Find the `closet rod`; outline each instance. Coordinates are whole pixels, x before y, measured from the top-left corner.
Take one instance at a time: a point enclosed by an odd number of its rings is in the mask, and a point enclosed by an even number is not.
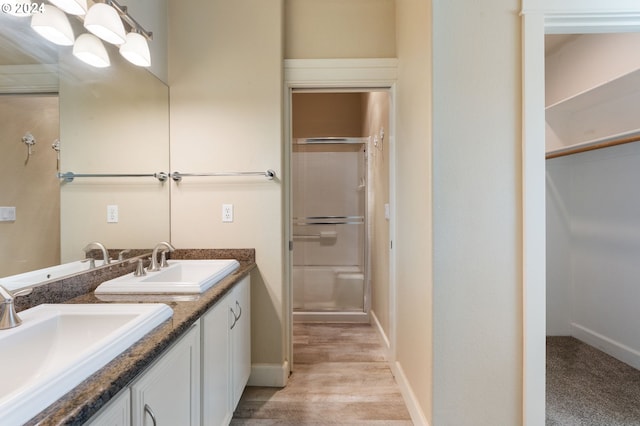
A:
[[[620,145],[636,142],[640,142],[640,135],[637,135],[629,137],[623,138],[606,141],[577,147],[565,150],[552,152],[548,153],[545,157],[547,159],[551,159],[575,154],[599,149]]]
[[[57,177],[64,180],[66,182],[73,182],[75,178],[92,177],[153,177],[157,179],[161,182],[163,182],[167,180],[169,176],[166,172],[151,173],[145,174],[77,174],[73,172],[69,172],[61,173],[57,173]]]

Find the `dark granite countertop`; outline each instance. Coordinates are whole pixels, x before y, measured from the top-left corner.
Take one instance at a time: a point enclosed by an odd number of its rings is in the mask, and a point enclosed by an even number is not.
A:
[[[174,342],[213,305],[219,300],[238,282],[255,268],[255,254],[252,249],[222,250],[197,249],[192,250],[182,249],[171,254],[171,259],[193,259],[236,258],[240,263],[239,269],[202,294],[185,296],[181,295],[139,295],[95,296],[93,290],[64,302],[80,304],[109,303],[166,303],[173,311],[173,316],[153,330],[143,338],[64,396],[28,422],[27,425],[82,425],[120,391],[125,388]]]

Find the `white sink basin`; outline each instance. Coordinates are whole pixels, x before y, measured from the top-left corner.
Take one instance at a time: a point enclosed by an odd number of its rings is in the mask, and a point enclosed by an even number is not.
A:
[[[144,276],[136,277],[132,273],[104,282],[95,290],[95,294],[125,294],[129,293],[144,294],[179,293],[202,293],[239,268],[239,261],[232,259],[215,259],[211,260],[177,260],[169,261],[169,266],[156,272],[149,272]]]
[[[18,313],[23,322],[20,326],[6,330],[0,330],[0,364],[3,370],[0,382],[0,422],[4,425],[20,425],[50,405],[144,336],[155,327],[173,315],[171,308],[163,304],[44,304]]]
[[[37,270],[27,272],[7,277],[0,278],[0,285],[9,290],[15,290],[21,288],[27,287],[51,280],[58,279],[81,272],[90,270],[89,262],[75,261],[64,264],[49,267]]]

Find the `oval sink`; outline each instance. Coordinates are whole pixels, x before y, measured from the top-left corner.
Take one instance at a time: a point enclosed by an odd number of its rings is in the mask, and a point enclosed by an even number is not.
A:
[[[0,411],[3,425],[19,425],[30,419],[120,354],[173,314],[171,308],[164,304],[44,304],[18,313],[23,321],[20,326],[6,330],[0,330],[0,365],[5,366],[0,383]]]
[[[144,276],[137,277],[132,273],[104,282],[95,290],[95,294],[128,294],[132,293],[141,294],[186,293],[202,293],[239,268],[239,261],[232,259],[211,259],[207,260],[177,260],[169,261],[169,266],[155,272],[149,272]]]

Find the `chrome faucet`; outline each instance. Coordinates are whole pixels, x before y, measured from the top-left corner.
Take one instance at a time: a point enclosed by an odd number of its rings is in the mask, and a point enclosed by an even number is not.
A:
[[[30,294],[34,290],[31,288],[27,288],[12,292],[11,292],[0,285],[0,330],[9,329],[18,326],[22,322],[15,310],[14,301],[16,297]]]
[[[103,257],[103,265],[111,264],[110,263],[110,261],[107,249],[105,247],[102,243],[98,242],[91,242],[84,247],[83,250],[86,253],[93,249],[98,249],[102,251]]]
[[[159,242],[153,250],[151,258],[151,263],[147,270],[150,272],[159,271],[163,267],[167,266],[166,264],[164,265],[158,262],[158,252],[160,251],[164,253],[166,251],[173,252],[175,249],[170,243],[166,242]],[[162,262],[165,263],[167,262]]]

